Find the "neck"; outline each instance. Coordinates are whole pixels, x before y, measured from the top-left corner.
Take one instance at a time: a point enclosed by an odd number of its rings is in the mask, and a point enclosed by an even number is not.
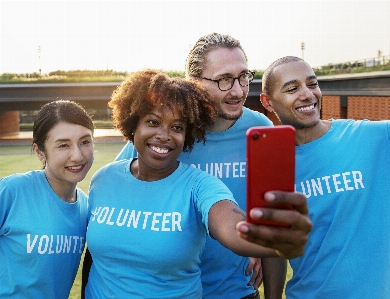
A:
[[[157,169],[148,167],[138,158],[139,159],[133,159],[133,160],[130,165],[130,171],[131,173],[136,179],[150,182],[160,180],[165,178],[172,174],[177,168],[180,162],[176,161],[170,165],[161,169]]]
[[[296,129],[296,145],[301,145],[315,140],[321,137],[330,129],[331,125],[331,121],[326,121],[320,120],[315,126],[307,128],[300,128]]]
[[[53,190],[63,201],[71,203],[75,202],[77,200],[76,195],[76,183],[72,183],[59,181],[56,179],[52,177],[45,170],[45,175],[47,180],[49,184]]]
[[[214,124],[211,130],[209,131],[216,132],[220,132],[225,131],[234,125],[237,120],[238,119],[233,120],[229,120],[219,117],[218,117],[214,120]]]

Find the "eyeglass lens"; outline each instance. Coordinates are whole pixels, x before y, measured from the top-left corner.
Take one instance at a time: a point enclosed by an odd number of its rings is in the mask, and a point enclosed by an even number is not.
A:
[[[233,87],[235,79],[238,79],[239,83],[242,87],[248,86],[253,79],[253,77],[252,73],[249,72],[241,75],[237,78],[228,77],[220,79],[218,83],[219,84],[219,88],[223,91],[231,89]]]

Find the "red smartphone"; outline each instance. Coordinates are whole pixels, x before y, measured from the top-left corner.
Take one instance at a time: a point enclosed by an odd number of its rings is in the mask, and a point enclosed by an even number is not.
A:
[[[266,207],[288,209],[294,209],[289,205],[273,205],[265,201],[263,197],[266,191],[277,190],[294,192],[295,179],[295,128],[286,124],[272,127],[263,127],[261,126],[249,128],[246,133],[247,149],[246,153],[247,189],[247,221],[251,223],[267,225],[290,227],[284,223],[265,220],[255,220],[250,217],[249,212],[253,207]]]

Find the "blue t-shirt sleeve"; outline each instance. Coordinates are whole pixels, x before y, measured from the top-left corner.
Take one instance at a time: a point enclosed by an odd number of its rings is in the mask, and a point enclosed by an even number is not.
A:
[[[15,178],[19,175],[15,174],[8,177],[0,178],[0,236],[4,235],[6,233],[6,229],[4,226],[7,220],[8,215],[14,203],[15,199],[15,192],[13,192],[14,184],[14,183],[19,181]]]
[[[4,179],[2,178],[0,178],[0,236],[4,235],[3,226],[5,222],[8,212],[9,206],[8,202],[9,195],[6,189],[6,183]]]
[[[117,161],[125,159],[135,158],[137,157],[137,153],[132,142],[128,141],[121,151],[117,156],[115,159],[115,161]]]
[[[231,192],[225,184],[219,179],[217,177],[211,176],[205,173],[198,181],[194,190],[195,194],[195,202],[198,209],[202,215],[202,220],[207,230],[208,235],[210,235],[209,231],[208,220],[209,212],[212,206],[216,203],[222,200],[230,200],[237,204]]]

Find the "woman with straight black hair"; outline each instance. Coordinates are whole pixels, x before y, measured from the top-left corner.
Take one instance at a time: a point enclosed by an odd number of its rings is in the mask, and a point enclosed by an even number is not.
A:
[[[41,108],[34,123],[33,132],[33,150],[42,164],[42,169],[11,175],[0,179],[0,258],[1,262],[0,273],[0,298],[20,298],[39,299],[46,298],[67,299],[76,275],[84,247],[87,222],[87,196],[76,185],[85,178],[93,162],[93,137],[94,129],[92,120],[83,107],[74,102],[61,100],[48,103]]]

